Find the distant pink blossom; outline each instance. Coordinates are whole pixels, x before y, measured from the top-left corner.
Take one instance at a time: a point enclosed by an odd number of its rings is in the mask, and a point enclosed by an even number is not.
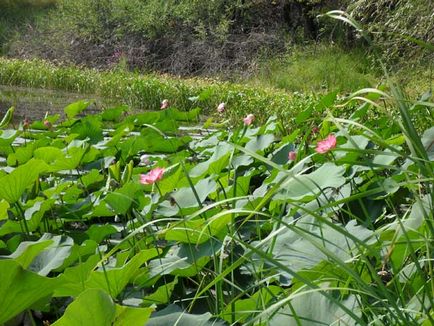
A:
[[[252,124],[255,119],[255,116],[253,114],[249,114],[243,119],[244,125],[249,126]]]
[[[317,133],[321,130],[317,127],[314,127],[312,130],[313,133]]]
[[[166,99],[164,99],[161,103],[160,109],[166,109],[168,108],[170,104],[168,100]]]
[[[332,134],[330,134],[327,138],[317,143],[316,152],[321,154],[325,154],[326,153],[332,149],[336,147],[336,137]]]
[[[146,174],[141,174],[140,177],[140,183],[147,185],[155,183],[157,181],[161,180],[165,171],[165,169],[163,168],[157,167],[153,169]]]
[[[288,154],[288,160],[293,161],[297,160],[296,159],[297,154],[296,153],[295,151],[290,151]]]
[[[43,123],[46,128],[50,129],[52,126],[51,122],[48,120],[44,120]]]
[[[223,113],[225,110],[225,103],[223,102],[219,104],[217,108],[218,113]]]
[[[27,118],[26,117],[23,121],[23,129],[27,129],[29,128],[31,123],[29,119]]]

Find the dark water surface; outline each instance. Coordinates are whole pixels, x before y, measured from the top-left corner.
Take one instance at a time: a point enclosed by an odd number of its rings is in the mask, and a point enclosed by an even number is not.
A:
[[[94,100],[94,103],[84,112],[89,114],[98,112],[104,108],[111,107],[119,104],[112,100],[99,98],[92,95],[84,95],[54,90],[50,90],[29,88],[5,86],[0,85],[0,120],[3,115],[11,106],[15,106],[15,111],[14,120],[19,121],[25,118],[32,120],[38,120],[43,119],[46,113],[51,114],[59,114],[63,119],[64,113],[63,109],[69,104],[79,100]]]

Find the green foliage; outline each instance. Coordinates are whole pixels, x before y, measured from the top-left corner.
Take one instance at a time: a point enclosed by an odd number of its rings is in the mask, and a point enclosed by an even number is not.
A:
[[[52,293],[57,280],[40,276],[32,272],[23,269],[18,263],[13,260],[0,260],[0,268],[2,275],[2,281],[0,285],[0,301],[1,305],[0,314],[0,323],[4,323],[21,312],[29,308]]]
[[[85,324],[100,325],[114,325],[118,326],[127,325],[134,323],[142,325],[146,324],[153,309],[149,308],[131,308],[114,304],[111,298],[106,292],[96,289],[89,289],[78,296],[74,302],[69,305],[65,312],[64,316],[54,323],[53,325],[62,326],[85,325]]]
[[[296,95],[290,98],[283,93],[221,83],[211,84],[117,74],[57,67],[38,61],[28,63],[1,59],[0,79],[19,84],[32,83],[93,90],[97,93],[112,92],[112,97],[131,98],[152,111],[133,113],[121,106],[93,115],[81,115],[90,101],[79,101],[65,107],[65,121],[59,121],[59,116],[45,116],[47,123],[36,121],[27,128],[7,129],[0,132],[0,273],[0,323],[28,318],[57,325],[93,324],[206,325],[344,324],[349,325],[429,325],[434,323],[433,262],[432,258],[434,186],[432,94],[428,93],[413,102],[389,79],[388,87],[363,89],[344,97],[335,92],[315,97]],[[181,123],[197,123],[201,105],[209,110],[222,100],[226,103],[224,112],[212,116],[216,122],[245,113],[261,112],[263,120],[232,120],[235,127],[211,129],[212,121],[207,121],[207,127],[178,128]],[[328,15],[356,25],[350,16],[336,11]],[[172,107],[160,109],[159,101],[168,97]]]
[[[384,58],[390,61],[398,61],[401,65],[406,63],[399,58],[407,59],[413,57],[424,57],[432,58],[430,51],[426,51],[416,41],[433,45],[434,41],[434,21],[431,14],[434,10],[434,5],[431,1],[417,0],[403,0],[399,1],[377,0],[366,0],[356,2],[349,6],[349,10],[356,19],[360,20],[366,29],[374,35],[376,43],[383,50]]]
[[[350,92],[360,88],[373,86],[376,80],[375,71],[369,68],[371,65],[367,58],[366,51],[361,49],[357,50],[353,50],[343,49],[337,46],[324,45],[318,44],[319,45],[309,47],[295,48],[290,54],[272,58],[266,58],[258,63],[258,71],[250,78],[250,82],[256,85],[263,85],[269,87],[273,87],[294,92],[316,92],[326,90],[336,90],[340,92]]]
[[[229,129],[178,128],[179,123],[198,119],[198,109],[183,111],[171,108],[121,116],[126,108],[120,107],[93,115],[82,116],[78,113],[89,103],[80,101],[67,106],[65,122],[49,117],[54,124],[48,129],[39,121],[33,123],[31,129],[3,130],[2,200],[0,204],[0,272],[3,278],[0,287],[0,323],[42,309],[43,319],[62,326],[83,323],[125,325],[139,321],[151,325],[184,324],[213,325],[241,323],[251,325],[342,323],[355,325],[379,322],[386,324],[420,324],[432,322],[430,302],[434,301],[430,280],[432,276],[431,244],[434,231],[432,220],[433,191],[432,126],[419,136],[413,117],[422,108],[434,107],[428,96],[412,106],[392,84],[388,90],[363,89],[345,98],[339,98],[335,92],[299,104],[298,114],[284,121],[272,116],[266,122]],[[336,145],[323,155],[315,151],[316,144],[332,132],[336,137]],[[155,167],[165,168],[162,179],[150,184],[139,181]],[[105,138],[96,138],[82,130],[98,129]],[[351,119],[344,119],[339,112],[350,110]],[[295,160],[287,158],[290,151],[296,151]],[[89,126],[89,121],[98,122],[98,128]],[[61,316],[59,306],[67,306]],[[190,129],[194,138],[184,134]],[[165,125],[165,133],[157,128]],[[162,122],[172,120],[170,126]]]
[[[297,105],[304,99],[300,98],[293,99],[288,93],[231,83],[215,81],[187,80],[165,77],[158,78],[151,75],[139,75],[131,73],[101,72],[91,69],[81,69],[71,66],[59,67],[44,61],[34,60],[28,61],[0,58],[0,83],[10,85],[64,90],[97,95],[124,103],[136,109],[157,109],[163,99],[169,99],[172,107],[183,111],[191,110],[188,114],[171,112],[179,121],[196,120],[197,111],[191,109],[201,106],[208,113],[214,113],[220,101],[226,102],[228,109],[226,113],[228,117],[239,120],[244,114],[253,113],[259,118],[265,120],[269,114],[278,113],[284,115],[292,114],[287,105]],[[77,107],[68,109],[72,113],[84,107],[85,101]],[[107,113],[101,119],[107,119]],[[310,101],[308,96],[305,101]]]

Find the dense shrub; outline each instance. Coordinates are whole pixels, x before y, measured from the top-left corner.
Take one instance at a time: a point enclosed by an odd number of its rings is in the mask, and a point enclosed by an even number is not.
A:
[[[253,1],[187,1],[133,0],[106,0],[84,1],[59,0],[56,8],[49,13],[45,19],[12,42],[9,53],[14,56],[29,57],[41,57],[46,59],[67,61],[99,67],[107,67],[123,58],[130,68],[144,68],[180,74],[202,73],[200,72],[214,73],[236,68],[246,68],[257,55],[264,52],[275,53],[284,51],[288,40],[301,41],[317,38],[327,30],[326,25],[320,26],[316,17],[319,12],[338,7],[341,1],[284,0],[276,1],[261,0]]]
[[[154,70],[182,75],[206,73],[211,74],[250,70],[256,67],[251,63],[260,57],[274,57],[297,44],[317,40],[332,40],[353,48],[361,44],[347,26],[328,19],[318,18],[318,15],[332,9],[347,10],[368,29],[376,34],[376,42],[387,55],[390,63],[399,58],[419,58],[420,46],[408,41],[408,37],[433,43],[434,21],[431,16],[434,9],[434,3],[420,0],[379,1],[369,0],[352,1],[346,0],[260,0],[250,1],[150,0],[57,0],[57,4],[48,9],[40,9],[55,2],[47,0],[31,1],[2,2],[4,9],[0,10],[0,47],[3,43],[3,52],[15,57],[28,58],[35,57],[101,68],[108,68],[122,64],[124,68]]]

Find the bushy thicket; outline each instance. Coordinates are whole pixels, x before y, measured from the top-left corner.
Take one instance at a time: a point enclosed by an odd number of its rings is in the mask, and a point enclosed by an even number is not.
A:
[[[117,66],[121,63],[123,67],[155,70],[182,75],[204,73],[213,74],[236,70],[241,71],[249,67],[259,56],[272,57],[285,51],[290,44],[324,39],[343,42],[347,46],[361,45],[346,26],[325,18],[318,19],[317,15],[332,9],[348,10],[370,30],[376,34],[377,42],[387,54],[391,62],[396,58],[413,56],[416,52],[414,43],[408,48],[409,43],[402,35],[413,37],[428,42],[432,42],[434,33],[433,2],[422,0],[361,0],[357,1],[341,0],[241,0],[234,1],[220,0],[211,1],[193,0],[40,0],[36,1],[20,0],[11,5],[11,1],[4,2],[10,9],[0,11],[0,44],[4,43],[3,52],[11,56],[25,58],[40,58],[102,68]],[[49,5],[42,16],[40,6],[55,3],[54,7]]]
[[[97,0],[93,1],[77,0],[58,0],[56,7],[48,13],[47,18],[32,27],[11,43],[8,52],[14,56],[54,59],[99,67],[105,67],[116,64],[123,58],[130,68],[135,67],[153,69],[180,74],[204,72],[213,73],[235,68],[245,68],[259,53],[274,53],[283,51],[288,40],[301,40],[317,38],[324,29],[315,18],[318,13],[338,6],[341,1],[335,0],[320,1],[316,0],[276,0],[235,1],[167,0]]]

